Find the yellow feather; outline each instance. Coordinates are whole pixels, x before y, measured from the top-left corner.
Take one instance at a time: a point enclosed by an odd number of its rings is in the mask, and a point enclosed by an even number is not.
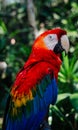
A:
[[[26,105],[26,97],[22,97],[21,102],[22,100],[22,104]]]
[[[21,107],[22,105],[26,105],[27,101],[32,100],[33,100],[33,98],[32,91],[30,89],[29,92],[26,96],[25,94],[20,95],[22,94],[18,95],[17,99],[15,95],[13,98],[14,105],[17,109],[17,107]]]
[[[16,98],[15,104],[14,102],[15,107],[21,107],[22,105],[22,104],[21,100],[17,99]]]
[[[29,99],[32,100],[33,98],[33,96],[31,90],[29,92]]]

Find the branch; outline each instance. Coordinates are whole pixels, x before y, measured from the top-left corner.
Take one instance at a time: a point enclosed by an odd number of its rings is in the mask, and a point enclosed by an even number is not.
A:
[[[37,36],[38,31],[36,25],[35,11],[34,7],[33,0],[27,0],[27,8],[28,20],[31,27],[32,25],[34,37],[36,38]]]

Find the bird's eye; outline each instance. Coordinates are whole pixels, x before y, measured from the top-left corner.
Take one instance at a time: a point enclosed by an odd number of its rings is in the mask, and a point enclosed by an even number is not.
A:
[[[49,38],[52,42],[53,39],[53,36],[51,35],[50,34]]]

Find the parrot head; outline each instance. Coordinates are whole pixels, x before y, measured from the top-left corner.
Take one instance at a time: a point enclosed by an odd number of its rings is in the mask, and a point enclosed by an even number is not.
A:
[[[69,39],[68,39],[66,31],[60,28],[56,28],[51,30],[46,31],[38,37],[35,41],[35,42],[33,46],[35,48],[40,48],[47,49],[53,51],[57,54],[59,54],[63,52],[64,50],[67,54],[69,50]]]

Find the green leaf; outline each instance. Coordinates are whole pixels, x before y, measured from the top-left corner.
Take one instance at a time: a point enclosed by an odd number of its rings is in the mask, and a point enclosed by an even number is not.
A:
[[[74,72],[78,70],[78,61],[76,61],[75,65],[74,63],[73,72]]]
[[[65,65],[62,65],[60,71],[61,73],[65,74],[65,70],[63,66]]]
[[[78,93],[75,93],[70,96],[70,100],[72,104],[72,105],[78,113]]]
[[[57,99],[57,103],[58,102],[68,97],[70,97],[71,94],[69,93],[62,93],[64,94],[59,94]]]
[[[0,34],[4,34],[7,33],[7,29],[5,24],[0,18]]]
[[[64,66],[66,71],[68,72],[69,70],[69,63],[68,56],[65,56],[64,61]]]
[[[65,83],[66,83],[66,79],[58,77],[59,81]]]
[[[64,76],[60,71],[58,75],[60,78],[65,78],[65,74]]]

